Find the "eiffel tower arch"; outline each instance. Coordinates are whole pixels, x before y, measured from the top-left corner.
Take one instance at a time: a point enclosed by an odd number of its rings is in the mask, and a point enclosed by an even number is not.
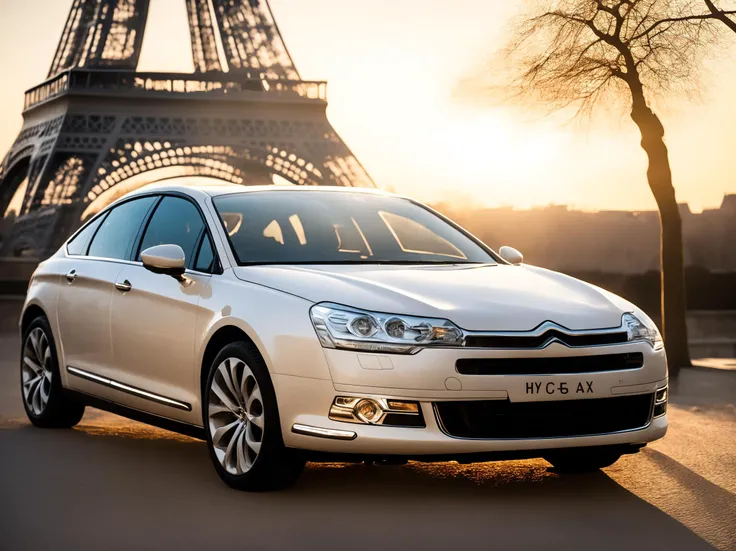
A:
[[[85,218],[129,190],[162,179],[185,175],[206,175],[245,185],[272,183],[275,174],[293,184],[375,187],[373,181],[326,118],[326,82],[302,80],[286,47],[267,0],[186,0],[195,73],[146,73],[136,71],[146,24],[149,0],[74,0],[46,81],[25,93],[22,130],[0,166],[0,214],[5,214],[12,198],[17,205],[13,220],[3,220],[0,255],[50,255]]]

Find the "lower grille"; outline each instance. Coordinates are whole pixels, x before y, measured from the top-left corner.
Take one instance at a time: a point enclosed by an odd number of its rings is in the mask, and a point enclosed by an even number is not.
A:
[[[456,361],[456,369],[458,373],[466,375],[523,375],[587,373],[606,372],[641,368],[643,364],[643,354],[639,352],[631,353],[612,354],[585,356],[513,358],[464,358]]]
[[[436,402],[434,406],[439,425],[444,432],[450,436],[461,438],[492,439],[510,439],[571,437],[611,433],[642,428],[650,422],[654,394],[640,395],[608,398],[541,402],[511,402],[507,400]]]

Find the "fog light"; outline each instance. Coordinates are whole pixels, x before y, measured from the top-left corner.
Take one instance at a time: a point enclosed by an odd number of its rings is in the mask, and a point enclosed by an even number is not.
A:
[[[668,389],[669,388],[665,387],[664,388],[657,390],[655,396],[655,403],[660,404],[658,403],[666,402],[668,397]]]
[[[355,415],[364,422],[372,424],[378,421],[383,412],[379,405],[371,399],[363,399],[358,402],[354,408]]]
[[[338,396],[334,400],[329,413],[329,419],[336,421],[377,425],[408,427],[424,427],[425,425],[421,410],[418,402],[411,402],[379,398],[371,398]]]
[[[668,386],[660,389],[656,390],[655,395],[655,403],[653,413],[654,418],[660,417],[666,414],[667,407],[668,391]]]

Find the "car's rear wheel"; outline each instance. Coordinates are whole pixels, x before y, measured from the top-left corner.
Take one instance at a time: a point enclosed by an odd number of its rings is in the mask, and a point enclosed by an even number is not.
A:
[[[224,482],[236,489],[250,491],[265,491],[285,488],[292,485],[302,472],[305,462],[301,452],[284,447],[280,426],[279,415],[274,388],[264,361],[253,345],[243,342],[236,342],[224,347],[212,363],[203,394],[203,418],[210,455],[216,470]]]
[[[21,355],[21,387],[23,402],[28,418],[35,426],[45,428],[68,428],[77,424],[84,414],[85,406],[75,401],[66,394],[61,383],[56,348],[51,329],[47,319],[42,315],[33,320],[24,333]]]
[[[561,450],[545,455],[544,459],[551,463],[555,470],[560,473],[567,474],[572,474],[592,472],[610,466],[616,462],[622,455],[620,451],[610,449],[603,447],[599,449],[567,449]]]

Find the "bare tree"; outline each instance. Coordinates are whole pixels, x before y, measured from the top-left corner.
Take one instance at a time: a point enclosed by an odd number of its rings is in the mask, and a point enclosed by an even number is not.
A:
[[[530,12],[512,31],[513,38],[504,51],[504,64],[511,71],[502,87],[513,90],[513,97],[527,104],[540,101],[554,109],[575,106],[580,114],[588,112],[596,106],[625,103],[641,135],[641,145],[648,158],[647,179],[659,209],[661,230],[661,255],[662,323],[672,374],[676,375],[680,367],[690,365],[687,336],[683,247],[681,220],[674,189],[662,122],[652,109],[650,101],[656,94],[693,89],[697,83],[697,72],[704,47],[713,39],[714,13],[703,13],[702,3],[691,0],[531,0]],[[725,18],[735,12],[719,10]]]
[[[733,11],[728,11],[721,8],[712,0],[704,0],[705,3],[712,17],[726,25],[732,31],[736,32],[736,20],[729,17],[729,14],[733,14]]]

